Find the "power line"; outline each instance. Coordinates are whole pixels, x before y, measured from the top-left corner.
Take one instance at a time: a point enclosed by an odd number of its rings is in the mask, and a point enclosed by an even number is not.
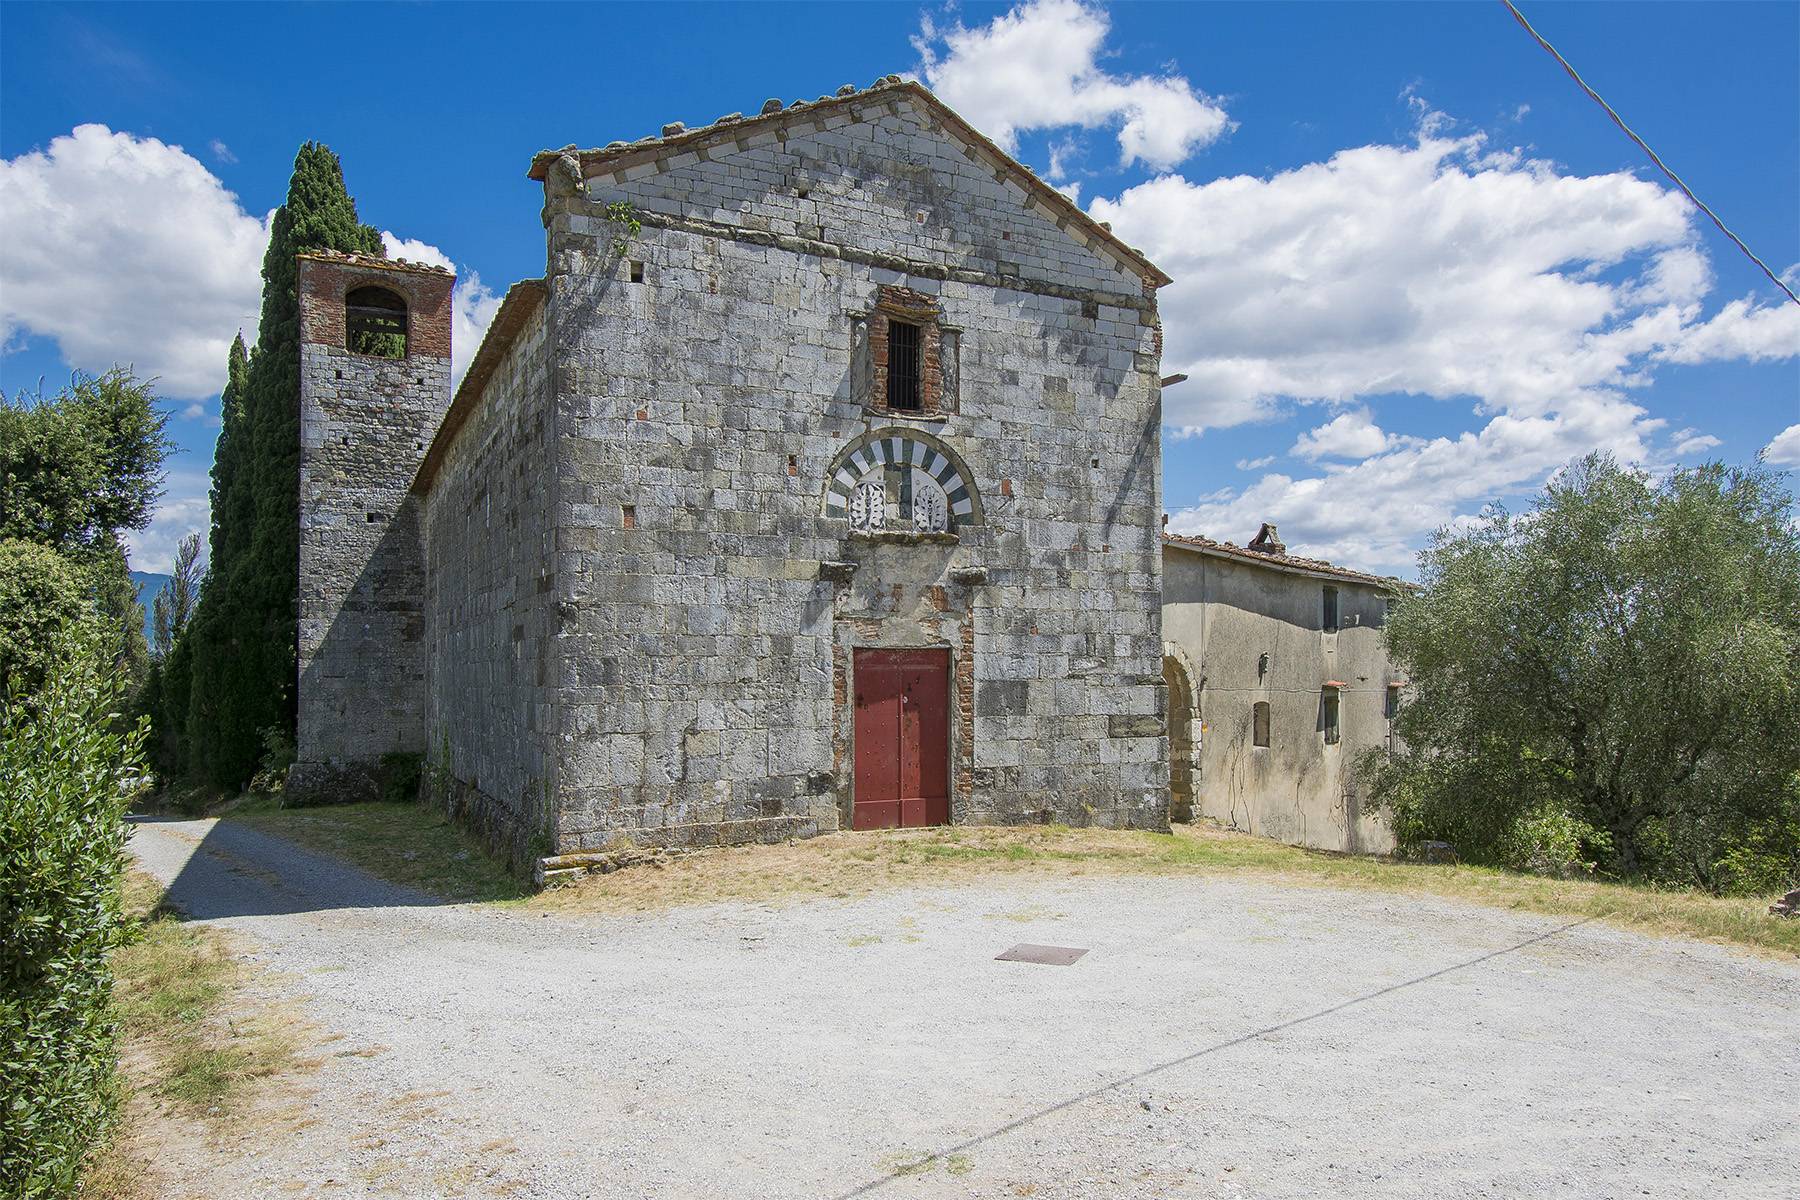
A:
[[[1796,304],[1800,306],[1800,298],[1734,233],[1728,228],[1714,211],[1699,199],[1691,189],[1587,82],[1577,72],[1564,56],[1534,28],[1511,0],[1500,0],[1524,29],[1546,52],[1553,56],[1571,78],[1651,160],[1662,173],[1701,211],[1712,221],[1723,234]]]

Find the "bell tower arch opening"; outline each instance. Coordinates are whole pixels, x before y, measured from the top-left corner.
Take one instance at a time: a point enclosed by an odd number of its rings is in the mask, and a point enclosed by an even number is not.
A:
[[[355,354],[403,360],[408,354],[408,307],[403,297],[385,287],[366,285],[349,290],[345,299],[346,349]]]

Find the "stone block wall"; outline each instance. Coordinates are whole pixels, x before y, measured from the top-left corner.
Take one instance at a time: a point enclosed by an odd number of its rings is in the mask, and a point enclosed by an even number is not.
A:
[[[800,239],[935,271],[966,270],[991,276],[997,281],[1022,281],[1083,298],[1115,290],[1141,297],[1141,280],[1132,267],[1100,246],[1082,245],[1083,235],[1013,175],[987,145],[963,136],[907,87],[872,91],[850,103],[796,115],[776,128],[719,126],[703,146],[673,156],[629,158],[595,169],[589,193],[631,202],[639,212],[716,225],[744,234]]]
[[[341,255],[302,255],[299,262],[301,418],[297,762],[288,787],[297,798],[348,799],[369,793],[381,755],[424,749],[425,666],[419,510],[408,488],[448,403],[450,372],[450,296],[455,278],[440,270]],[[354,353],[346,347],[345,297],[351,289],[378,285],[405,301],[409,328],[405,357],[387,358]]]
[[[1147,283],[1080,244],[936,127],[927,111],[897,94],[831,126],[749,138],[741,150],[674,157],[631,178],[592,177],[581,194],[553,175],[546,187],[550,238],[548,354],[555,405],[555,598],[560,609],[556,845],[561,852],[595,848],[616,838],[684,844],[808,834],[841,826],[852,802],[848,669],[856,646],[947,646],[952,653],[952,819],[1166,827],[1168,761],[1162,724],[1159,331]],[[861,534],[823,509],[837,456],[863,434],[889,427],[935,439],[967,463],[982,519],[925,539]],[[911,416],[876,410],[856,381],[856,323],[878,309],[885,287],[927,298],[957,337],[955,409]],[[620,256],[604,206],[619,199],[635,204],[644,227]]]
[[[492,368],[480,363],[479,391],[458,399],[471,401],[435,467],[424,501],[425,561],[423,594],[427,635],[426,678],[429,775],[450,807],[519,860],[547,851],[553,822],[555,699],[562,672],[556,651],[559,622],[554,602],[557,531],[553,524],[555,438],[545,350],[546,323],[540,293],[515,291],[496,323],[516,324],[508,351]]]

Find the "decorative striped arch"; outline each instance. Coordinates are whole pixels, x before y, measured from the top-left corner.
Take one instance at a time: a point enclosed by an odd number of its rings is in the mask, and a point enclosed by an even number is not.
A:
[[[982,522],[983,510],[969,470],[956,453],[931,434],[903,428],[886,428],[868,432],[838,454],[827,473],[824,500],[826,517],[847,518],[851,495],[863,480],[890,467],[905,469],[901,477],[902,503],[909,503],[912,481],[921,474],[941,488],[949,507],[948,520],[950,528]]]

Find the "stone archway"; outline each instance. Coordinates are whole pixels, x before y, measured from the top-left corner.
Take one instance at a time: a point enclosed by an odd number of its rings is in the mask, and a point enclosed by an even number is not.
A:
[[[1198,804],[1200,721],[1194,676],[1185,656],[1176,646],[1166,646],[1163,669],[1167,698],[1167,724],[1170,761],[1170,822],[1187,823],[1194,819]]]

